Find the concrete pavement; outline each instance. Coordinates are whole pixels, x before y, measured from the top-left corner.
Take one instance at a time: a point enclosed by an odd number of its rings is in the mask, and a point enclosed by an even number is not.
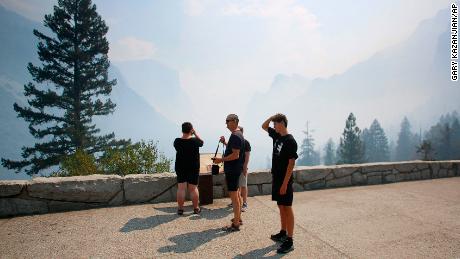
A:
[[[190,205],[183,217],[176,216],[176,205],[172,203],[137,205],[0,219],[0,258],[185,258],[203,257],[212,258],[279,258],[284,256],[276,254],[277,245],[268,238],[279,230],[279,218],[276,204],[270,200],[270,195],[249,198],[249,210],[243,214],[244,224],[240,232],[226,233],[219,230],[223,225],[229,223],[232,216],[231,208],[227,207],[228,199],[215,200],[214,204],[203,207],[201,215],[192,215]],[[381,185],[322,190],[294,193],[294,206],[296,221],[294,242],[295,250],[283,257],[290,258],[460,258],[460,177]]]

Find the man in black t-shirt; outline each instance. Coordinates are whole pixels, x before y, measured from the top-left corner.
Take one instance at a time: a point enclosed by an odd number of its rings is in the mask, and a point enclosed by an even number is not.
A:
[[[239,182],[239,194],[242,212],[245,212],[248,208],[247,200],[248,192],[247,188],[248,172],[248,167],[250,156],[251,150],[251,146],[248,140],[245,137],[244,142],[244,158],[242,174],[241,174]],[[244,134],[244,130],[243,127],[239,126],[239,130]]]
[[[199,198],[199,194],[197,186],[199,177],[200,159],[199,148],[203,146],[203,141],[196,132],[190,122],[186,122],[182,124],[182,138],[176,138],[174,142],[174,147],[176,151],[175,170],[177,177],[178,188],[177,192],[178,214],[182,215],[184,211],[183,207],[185,200],[185,192],[188,185],[188,188],[194,209],[194,213],[197,214],[201,211],[198,204]]]
[[[226,149],[222,158],[215,158],[214,163],[219,163],[224,162],[224,169],[227,187],[233,206],[234,217],[231,225],[223,228],[223,230],[231,232],[234,231],[239,231],[241,216],[241,205],[238,196],[238,192],[239,178],[243,170],[244,154],[244,138],[242,133],[238,129],[238,125],[239,121],[238,116],[234,114],[229,114],[226,119],[226,123],[227,127],[232,133],[228,141]],[[221,140],[225,144],[225,139],[221,136]]]
[[[271,168],[272,178],[272,200],[276,201],[280,212],[281,224],[281,229],[279,233],[271,236],[271,239],[282,243],[280,247],[277,251],[279,253],[286,253],[293,250],[293,242],[294,216],[292,208],[293,197],[292,178],[292,172],[295,164],[295,160],[298,158],[297,151],[297,144],[292,135],[287,132],[287,119],[285,115],[281,114],[277,114],[267,119],[262,125],[262,128],[266,131],[273,140],[272,169]],[[269,127],[269,123],[273,121],[274,123],[274,128]]]

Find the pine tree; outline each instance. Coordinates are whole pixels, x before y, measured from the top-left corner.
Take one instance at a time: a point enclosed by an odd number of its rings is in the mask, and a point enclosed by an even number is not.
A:
[[[425,140],[418,146],[417,147],[417,154],[418,152],[421,156],[422,160],[427,161],[429,161],[433,159],[433,150],[431,142],[427,140]]]
[[[332,165],[336,163],[336,157],[335,144],[332,139],[329,139],[324,149],[325,155],[324,160],[324,164],[327,165]]]
[[[460,160],[460,124],[459,117],[457,117],[453,119],[452,126],[452,159],[456,160]]]
[[[39,40],[38,47],[38,55],[41,62],[41,67],[29,63],[27,68],[35,83],[30,82],[24,86],[24,93],[28,100],[29,106],[22,107],[15,103],[14,109],[20,117],[29,123],[29,131],[37,139],[42,141],[37,143],[32,147],[23,147],[22,152],[23,161],[15,161],[2,159],[3,166],[20,171],[24,169],[30,175],[60,163],[68,155],[74,154],[78,150],[91,154],[103,151],[106,148],[126,145],[130,141],[114,139],[114,134],[98,135],[100,131],[93,122],[93,116],[103,116],[114,112],[115,104],[108,98],[117,80],[108,80],[108,74],[109,62],[107,54],[110,47],[105,36],[109,29],[96,11],[96,6],[92,4],[90,0],[59,0],[53,14],[45,15],[44,24],[53,34],[48,36],[37,30],[32,31]]]
[[[300,157],[297,163],[299,165],[307,166],[311,166],[320,164],[320,157],[318,152],[314,150],[314,140],[310,132],[308,126],[308,122],[307,125],[307,130],[302,132],[306,135],[302,143]]]
[[[364,162],[364,147],[361,138],[361,131],[356,124],[356,119],[352,112],[348,117],[344,131],[342,135],[343,136],[340,140],[339,153],[340,157],[339,164],[351,164],[360,163]]]
[[[415,141],[415,137],[413,133],[411,131],[411,126],[409,120],[405,116],[401,124],[401,128],[399,134],[398,133],[398,138],[396,150],[396,160],[399,161],[405,161],[414,159],[417,145],[414,141]]]
[[[370,156],[368,148],[371,144],[372,141],[370,131],[370,130],[366,128],[362,131],[361,135],[361,139],[363,144],[364,154],[364,158],[363,156],[364,161],[368,162],[369,160],[369,156]]]
[[[389,161],[389,149],[388,140],[383,129],[377,119],[375,119],[368,130],[367,129],[363,130],[363,140],[365,148],[365,158],[367,162],[374,162]]]
[[[438,123],[430,128],[426,135],[426,139],[431,142],[434,153],[434,158],[439,160],[460,159],[460,126],[458,114],[457,112],[453,112],[452,114],[442,115]]]

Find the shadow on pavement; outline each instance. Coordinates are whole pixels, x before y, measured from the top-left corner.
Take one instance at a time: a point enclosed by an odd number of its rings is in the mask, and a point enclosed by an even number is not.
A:
[[[157,227],[157,226],[165,223],[170,222],[178,218],[179,217],[175,214],[169,214],[165,215],[156,215],[145,218],[134,218],[129,220],[120,230],[120,232],[124,232],[125,233],[134,231],[141,230],[149,229]]]
[[[272,245],[267,247],[254,250],[247,253],[243,255],[238,255],[234,257],[234,259],[241,258],[281,258],[285,256],[287,254],[276,254],[276,250],[278,249],[280,244],[274,244]],[[275,251],[275,254],[266,256],[266,254],[271,253],[269,252]]]
[[[155,208],[156,210],[164,212],[169,214],[154,215],[146,218],[134,218],[129,220],[119,231],[125,233],[134,231],[138,230],[142,230],[154,228],[158,226],[172,221],[180,217],[177,213],[177,207],[169,207],[167,208]]]
[[[192,220],[206,219],[209,220],[215,220],[224,218],[233,213],[232,208],[230,207],[226,207],[214,209],[209,209],[205,207],[201,207],[201,213],[199,214],[192,214],[193,210],[194,209],[190,206],[185,206],[184,215],[185,217],[189,216],[189,219]],[[169,207],[155,208],[155,209],[163,212],[172,214],[173,213],[177,213],[177,207],[173,206],[175,207]]]
[[[162,247],[158,249],[159,252],[164,253],[174,252],[175,253],[187,253],[193,251],[200,246],[216,238],[224,236],[230,233],[223,231],[220,227],[215,229],[211,229],[199,232],[194,232],[182,234],[167,239],[175,243],[175,245],[167,246]]]
[[[201,208],[201,213],[198,215],[193,215],[188,219],[193,220],[205,219],[210,220],[216,220],[224,218],[231,214],[233,214],[233,212],[232,208],[226,207],[222,208],[214,209]]]

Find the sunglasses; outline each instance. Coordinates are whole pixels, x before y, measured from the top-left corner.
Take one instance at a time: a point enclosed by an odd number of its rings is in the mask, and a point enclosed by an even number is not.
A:
[[[226,120],[226,124],[227,123],[231,121],[235,121],[233,120]]]

